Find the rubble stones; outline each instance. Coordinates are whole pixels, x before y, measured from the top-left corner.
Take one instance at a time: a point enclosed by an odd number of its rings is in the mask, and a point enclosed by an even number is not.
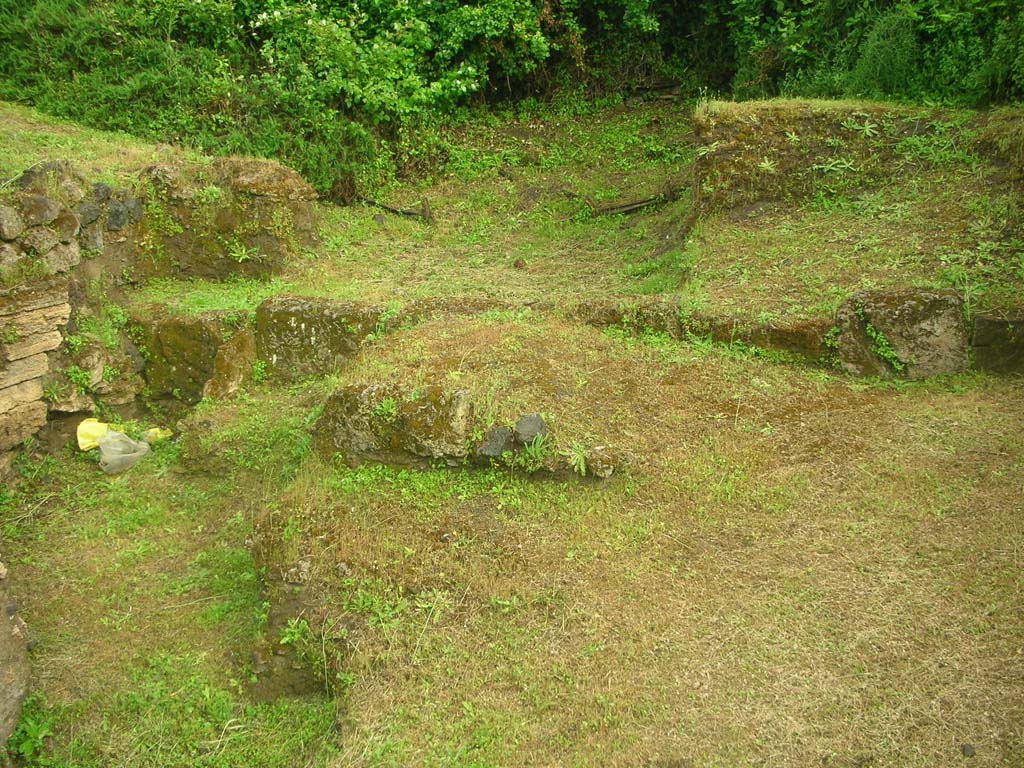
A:
[[[44,227],[34,227],[27,232],[21,240],[21,245],[24,251],[31,255],[41,256],[47,253],[60,242],[57,236],[51,229]]]
[[[21,217],[15,209],[8,206],[0,205],[0,240],[11,241],[17,238],[24,231],[25,225]]]
[[[522,415],[517,421],[514,428],[513,433],[514,440],[518,443],[524,445],[531,443],[539,436],[547,433],[548,429],[542,417],[538,414]]]
[[[19,200],[25,222],[30,226],[47,225],[56,219],[61,210],[61,206],[56,202],[43,195],[37,194],[23,194]]]

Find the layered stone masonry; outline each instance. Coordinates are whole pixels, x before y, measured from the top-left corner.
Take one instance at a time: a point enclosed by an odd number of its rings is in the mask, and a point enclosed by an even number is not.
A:
[[[168,163],[143,169],[134,192],[88,181],[66,160],[38,163],[17,178],[0,199],[0,285],[9,286],[0,290],[0,476],[10,467],[11,450],[36,433],[50,413],[92,412],[100,398],[108,405],[124,405],[134,400],[142,389],[142,359],[132,341],[123,336],[117,343],[69,329],[80,338],[73,351],[61,346],[72,313],[95,317],[103,315],[93,288],[155,276],[187,274],[220,279],[239,275],[264,276],[282,268],[286,257],[315,242],[315,191],[298,174],[273,161],[222,157],[201,168]],[[137,324],[153,352],[147,375],[155,396],[176,397],[192,404],[200,399],[214,369],[214,357],[228,335],[217,323],[203,321]],[[225,351],[221,376],[229,376],[210,393],[233,391],[245,379],[229,368],[236,357]],[[72,364],[88,382],[81,387],[69,382],[63,371]],[[251,346],[238,351],[243,356],[254,357]]]
[[[0,291],[0,454],[6,453],[34,434],[45,424],[48,410],[44,399],[44,380],[50,370],[48,353],[58,348],[62,342],[60,330],[68,321],[71,310],[69,302],[67,281],[59,276]]]

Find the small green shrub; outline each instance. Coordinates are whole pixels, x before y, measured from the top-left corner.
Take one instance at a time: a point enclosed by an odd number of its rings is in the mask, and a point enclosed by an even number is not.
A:
[[[65,374],[67,378],[80,394],[88,394],[92,389],[90,383],[91,378],[89,372],[84,370],[76,365],[71,365],[66,369]]]
[[[859,96],[876,96],[911,95],[916,91],[919,67],[919,51],[913,20],[904,9],[897,8],[878,16],[862,44],[858,60],[847,78],[846,93]]]
[[[253,362],[251,369],[251,378],[254,384],[259,384],[263,383],[267,380],[269,373],[268,365],[266,361],[262,360],[257,360]]]
[[[398,408],[396,400],[391,397],[386,397],[373,407],[373,414],[379,419],[387,423],[391,423],[396,420],[398,413]]]

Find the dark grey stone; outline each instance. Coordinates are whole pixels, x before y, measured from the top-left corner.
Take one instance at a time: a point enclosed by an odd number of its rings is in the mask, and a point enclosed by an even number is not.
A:
[[[9,241],[16,239],[24,230],[25,226],[23,220],[16,210],[8,206],[0,206],[0,239]]]
[[[79,242],[81,246],[85,251],[96,252],[102,251],[104,247],[104,240],[102,227],[100,222],[96,221],[86,226],[83,226],[79,235]]]
[[[144,371],[146,364],[145,359],[136,345],[130,339],[124,338],[122,341],[122,348],[126,356],[131,360],[133,371],[140,374]]]
[[[108,204],[106,229],[110,231],[120,231],[131,222],[132,218],[131,212],[125,204],[119,201],[113,200]]]
[[[93,196],[96,202],[100,203],[104,202],[110,198],[112,193],[112,189],[109,185],[99,182],[92,185]]]
[[[983,370],[1002,373],[1024,372],[1024,315],[1001,318],[992,316],[978,315],[974,320],[972,343],[974,366]]]
[[[515,441],[521,444],[527,444],[531,442],[538,436],[547,433],[548,429],[542,418],[539,414],[528,414],[520,417],[517,421],[514,430],[514,437]]]
[[[505,426],[491,428],[474,450],[474,457],[481,459],[499,459],[505,451],[510,449],[512,440],[513,429]]]
[[[975,756],[976,752],[974,747],[969,743],[963,743],[961,746],[961,751],[963,756],[969,758]]]
[[[77,209],[82,226],[88,225],[98,220],[102,213],[102,209],[98,204],[94,203],[84,202],[79,205]]]
[[[142,220],[144,209],[143,203],[138,198],[127,198],[123,203],[128,212],[129,219],[131,223],[138,223]]]

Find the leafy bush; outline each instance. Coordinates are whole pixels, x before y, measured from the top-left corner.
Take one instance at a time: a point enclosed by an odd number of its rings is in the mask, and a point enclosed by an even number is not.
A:
[[[904,10],[893,10],[879,16],[872,25],[861,47],[860,55],[847,80],[847,92],[858,96],[877,96],[908,95],[916,89],[919,67],[919,53],[915,31],[910,17]]]
[[[703,86],[741,96],[877,94],[901,98],[927,97],[966,105],[1024,98],[1024,13],[1019,4],[998,0],[712,0],[683,4],[657,0],[403,0],[322,0],[29,0],[0,5],[0,99],[25,102],[99,128],[123,130],[149,139],[193,145],[207,151],[279,157],[300,171],[323,193],[344,200],[353,197],[357,178],[366,183],[393,173],[429,171],[447,155],[435,127],[461,108],[490,99],[542,95],[569,84],[613,92],[675,83],[692,92]]]

